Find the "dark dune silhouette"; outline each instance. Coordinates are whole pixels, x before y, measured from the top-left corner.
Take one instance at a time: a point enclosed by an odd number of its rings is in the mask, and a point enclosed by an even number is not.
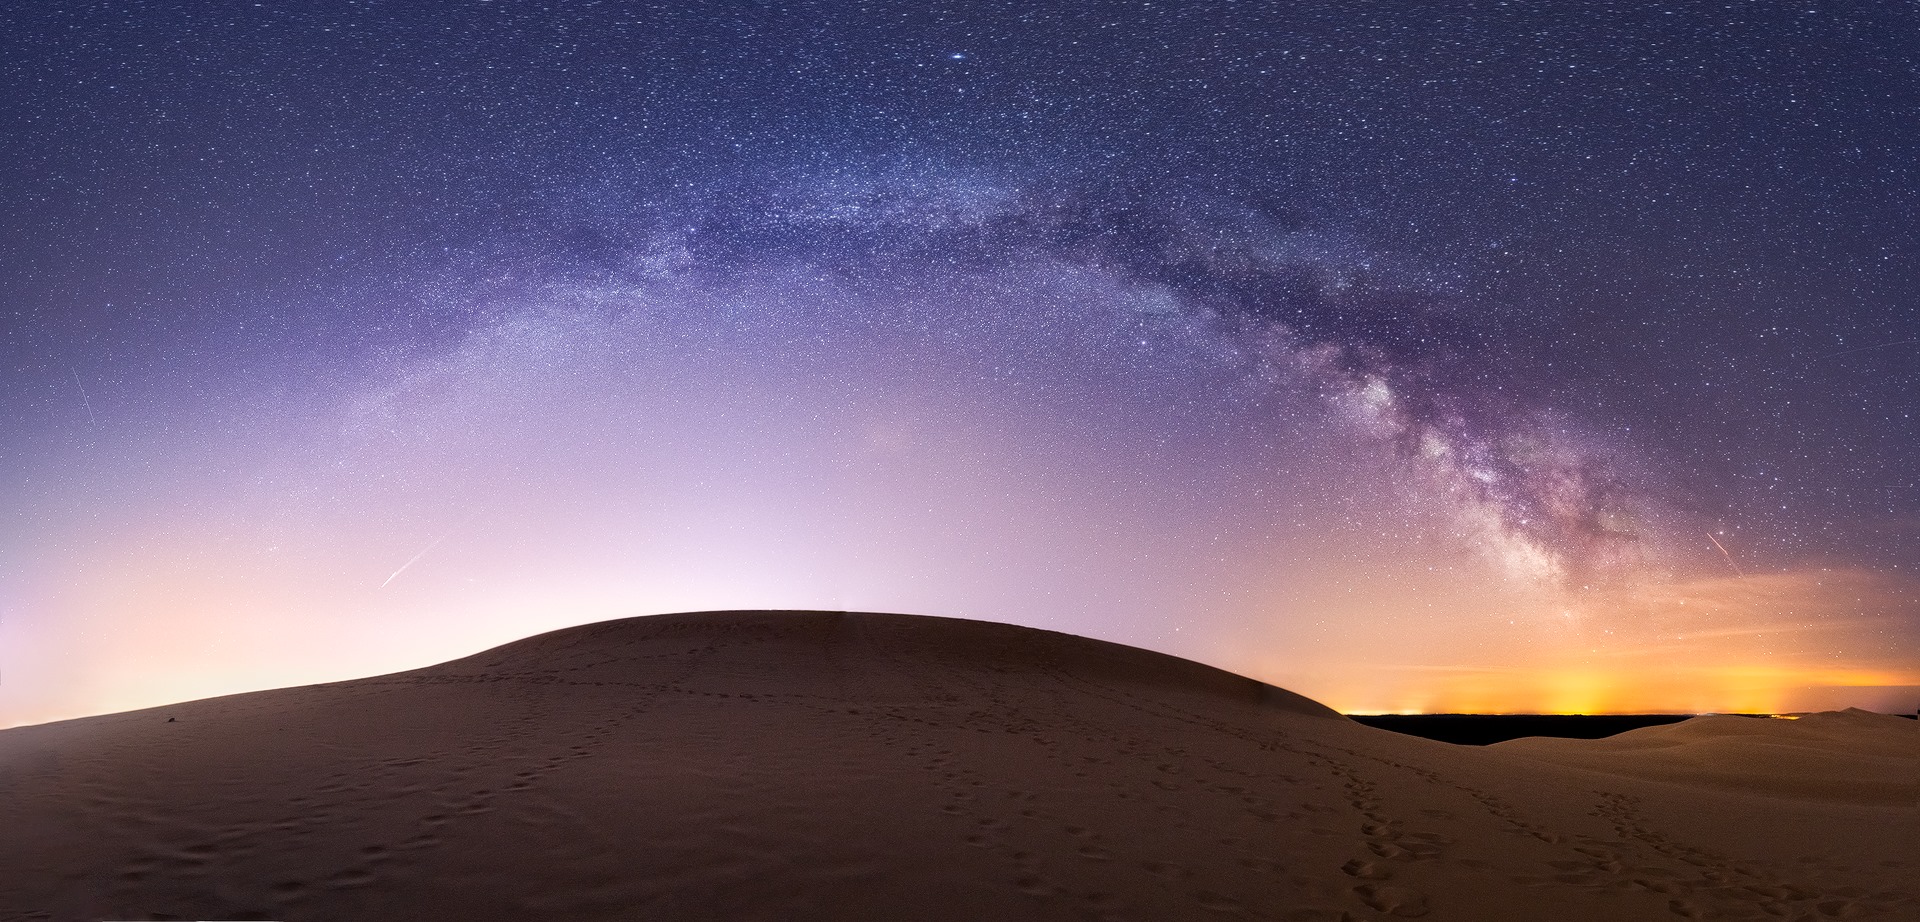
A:
[[[0,919],[1285,919],[1429,919],[1895,918],[1915,905],[1917,724],[1872,714],[1818,721],[1746,721],[1735,743],[1693,721],[1596,740],[1459,747],[1366,728],[1286,690],[1170,656],[1051,632],[956,619],[822,612],[729,612],[635,618],[556,631],[422,670],[0,731]]]

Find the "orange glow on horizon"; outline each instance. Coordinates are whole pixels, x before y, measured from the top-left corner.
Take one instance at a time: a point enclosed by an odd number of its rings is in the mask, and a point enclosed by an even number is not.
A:
[[[1486,669],[1424,676],[1429,684],[1406,695],[1407,700],[1381,700],[1362,691],[1345,689],[1318,699],[1342,713],[1369,715],[1404,714],[1539,714],[1594,715],[1663,713],[1725,713],[1770,714],[1839,709],[1850,706],[1898,711],[1911,710],[1911,705],[1875,703],[1889,699],[1897,703],[1903,690],[1920,688],[1920,673],[1884,671],[1725,666],[1673,670],[1657,677],[1628,674],[1611,676],[1595,671],[1565,671],[1550,669]]]
[[[1277,595],[1268,604],[1275,615],[1265,649],[1216,650],[1212,662],[1307,695],[1347,714],[1502,714],[1787,713],[1855,708],[1910,714],[1920,702],[1920,663],[1884,643],[1912,589],[1904,581],[1863,570],[1813,569],[1575,590],[1438,579],[1394,593],[1391,586],[1364,601],[1344,593],[1302,598]],[[1304,609],[1319,618],[1310,631],[1288,620]],[[1365,585],[1364,575],[1334,574],[1342,581]]]

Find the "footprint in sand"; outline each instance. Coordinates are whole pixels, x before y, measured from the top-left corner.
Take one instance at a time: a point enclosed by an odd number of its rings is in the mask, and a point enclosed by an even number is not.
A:
[[[1193,892],[1192,897],[1197,905],[1211,911],[1226,913],[1239,913],[1242,909],[1241,902],[1231,897],[1211,891],[1202,890]]]
[[[356,866],[339,871],[327,878],[325,885],[332,889],[342,889],[366,886],[375,882],[378,878],[371,868],[360,866]]]
[[[1178,879],[1192,876],[1192,872],[1180,865],[1164,862],[1142,862],[1141,867],[1151,873],[1171,879]]]
[[[1683,918],[1696,919],[1704,917],[1704,913],[1699,906],[1687,900],[1679,899],[1669,901],[1668,908],[1672,913]]]
[[[1355,892],[1368,907],[1378,911],[1401,917],[1417,917],[1426,915],[1429,911],[1424,893],[1408,887],[1380,884],[1366,884],[1355,888]]]
[[[1016,887],[1022,892],[1034,896],[1049,896],[1055,892],[1055,888],[1048,884],[1042,879],[1036,876],[1026,876],[1016,880]]]
[[[1408,850],[1390,842],[1369,842],[1368,847],[1376,856],[1392,860],[1405,861],[1412,861],[1415,856]]]
[[[1391,878],[1393,872],[1375,862],[1362,859],[1348,860],[1340,869],[1350,876],[1367,880],[1385,880]]]

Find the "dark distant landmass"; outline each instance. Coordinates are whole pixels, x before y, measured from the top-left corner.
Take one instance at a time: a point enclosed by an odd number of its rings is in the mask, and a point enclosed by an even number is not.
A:
[[[1526,737],[1554,737],[1580,739],[1599,739],[1638,728],[1677,723],[1695,716],[1691,714],[1605,715],[1505,715],[1435,714],[1431,715],[1347,715],[1354,721],[1373,727],[1444,742],[1469,745],[1485,745]]]
[[[1639,728],[1677,723],[1699,715],[1681,714],[1608,715],[1511,715],[1431,714],[1427,715],[1347,715],[1350,719],[1368,726],[1444,742],[1468,745],[1485,745],[1528,737],[1551,737],[1577,739],[1600,739]],[[1768,718],[1768,714],[1734,714],[1725,716]],[[1917,719],[1915,714],[1898,714],[1890,716]]]

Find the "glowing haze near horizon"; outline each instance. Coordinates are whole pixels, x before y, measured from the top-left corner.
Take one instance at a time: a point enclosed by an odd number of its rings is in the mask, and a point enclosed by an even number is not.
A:
[[[626,615],[723,608],[865,609],[996,619],[1140,645],[1238,670],[1348,710],[1517,712],[1910,709],[1920,700],[1920,432],[1911,411],[1920,377],[1920,139],[1913,7],[1844,5],[1108,3],[252,4],[16,4],[0,13],[5,132],[0,577],[0,726],[421,666],[552,628]]]

